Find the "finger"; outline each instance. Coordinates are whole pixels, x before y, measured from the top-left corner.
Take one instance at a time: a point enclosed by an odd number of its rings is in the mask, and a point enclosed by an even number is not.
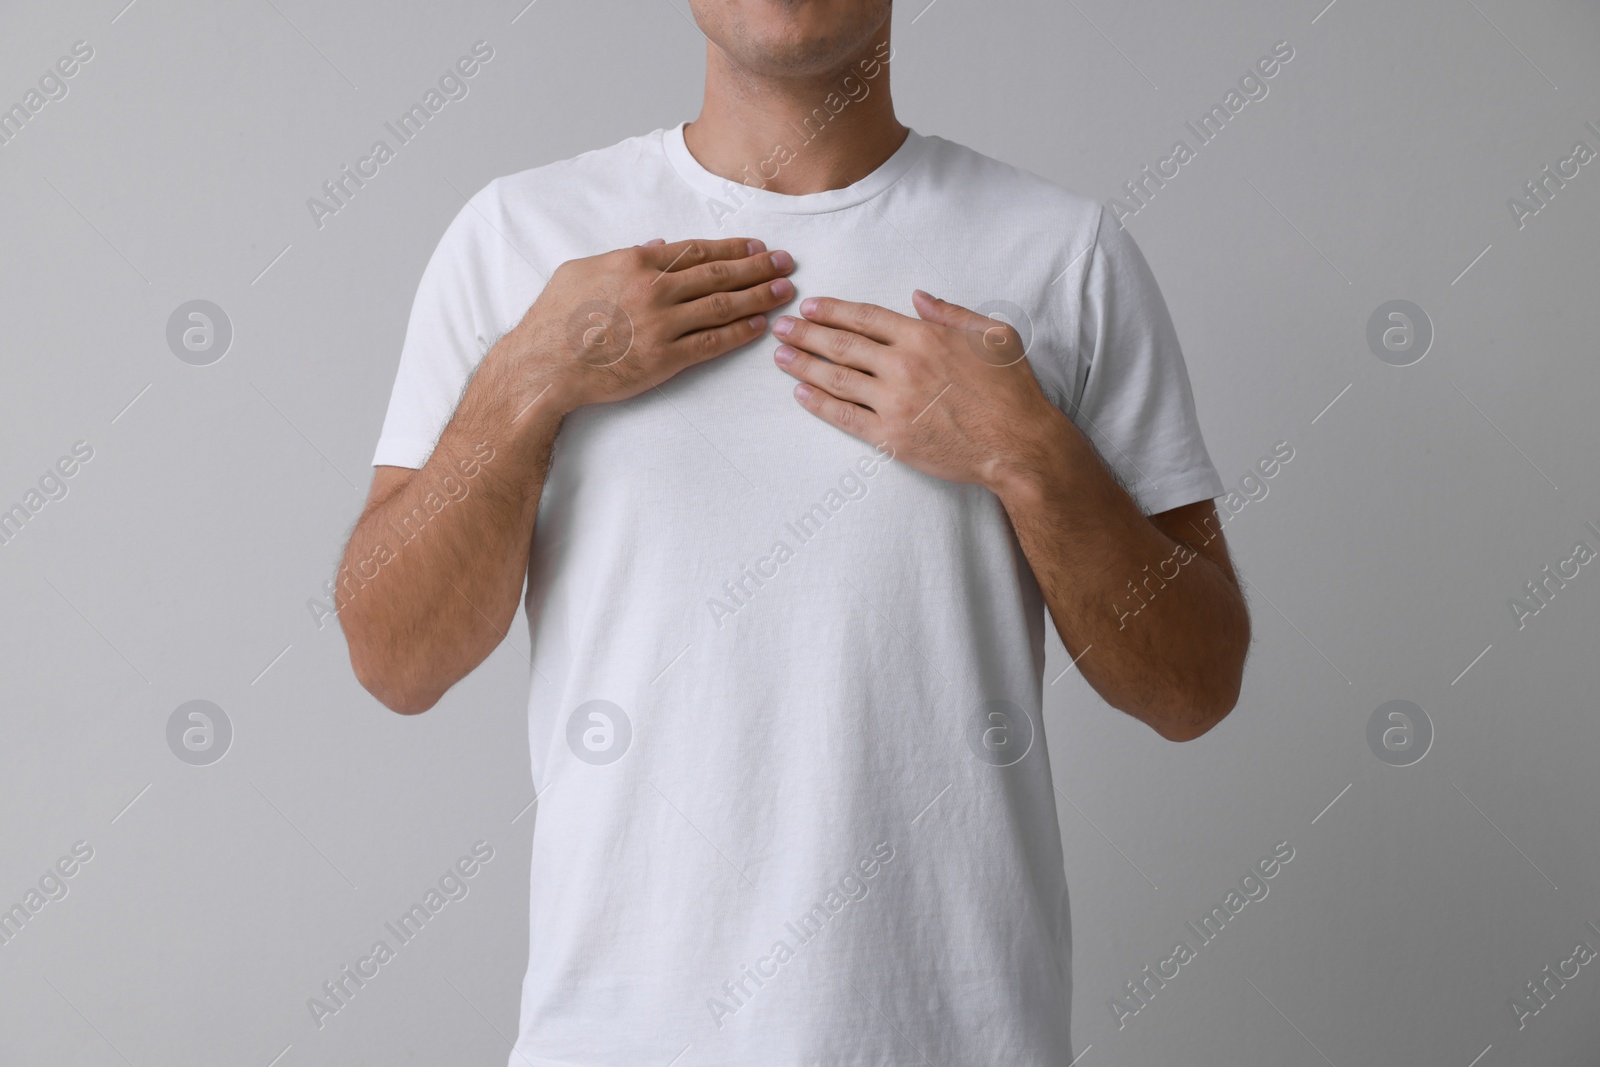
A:
[[[672,343],[669,350],[685,366],[705,361],[724,354],[761,336],[766,328],[767,320],[764,315],[756,315],[732,323],[687,334]]]
[[[869,373],[875,373],[882,365],[882,357],[887,350],[884,346],[860,334],[844,329],[834,329],[789,316],[780,316],[773,324],[773,333],[795,347],[810,353],[824,356],[831,361]]]
[[[849,367],[820,359],[787,345],[782,345],[774,352],[774,360],[783,370],[804,382],[816,386],[837,398],[869,408],[874,408],[873,400],[877,397],[881,384],[879,380]]]
[[[923,320],[957,329],[981,331],[993,326],[997,321],[963,306],[933,296],[925,291],[918,289],[912,293],[913,306]]]
[[[913,292],[913,304],[922,320],[966,332],[975,353],[991,366],[1006,367],[1020,362],[1026,355],[1023,339],[1014,326],[1002,319],[991,317],[957,304],[937,298],[919,289]]]
[[[801,382],[795,387],[794,394],[803,407],[817,417],[843,431],[861,439],[871,441],[877,434],[879,419],[875,413],[859,405],[837,398],[825,390]]]
[[[716,327],[744,318],[769,311],[792,299],[795,291],[792,282],[781,278],[774,281],[731,292],[719,291],[668,310],[665,315],[668,326],[679,337],[695,331]]]
[[[803,300],[799,311],[807,320],[826,326],[850,331],[884,344],[891,344],[903,335],[907,326],[917,324],[915,320],[874,304],[845,301],[826,297]]]
[[[692,239],[646,247],[644,260],[647,265],[662,273],[681,270],[711,261],[737,259],[759,254],[765,250],[764,244],[757,240],[746,238],[730,238],[717,240]]]
[[[662,275],[657,280],[657,284],[667,287],[671,297],[684,302],[719,292],[727,292],[749,288],[786,275],[793,269],[794,261],[788,252],[780,250],[773,252],[765,252],[735,260],[716,260]]]

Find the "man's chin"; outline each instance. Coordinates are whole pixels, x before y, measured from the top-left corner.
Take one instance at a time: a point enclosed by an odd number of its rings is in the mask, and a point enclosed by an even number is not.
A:
[[[723,7],[710,0],[696,4],[696,19],[707,36],[743,68],[764,76],[787,79],[825,78],[849,65],[880,27],[889,10],[886,2],[880,12],[857,0],[741,0]]]

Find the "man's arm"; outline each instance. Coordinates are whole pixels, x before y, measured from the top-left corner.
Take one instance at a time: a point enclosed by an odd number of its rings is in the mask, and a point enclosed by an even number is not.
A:
[[[578,406],[628,399],[685,369],[756,339],[767,327],[764,313],[792,298],[791,257],[742,238],[639,246],[562,264],[518,326],[495,344],[483,359],[428,460],[420,470],[377,467],[366,506],[351,535],[335,582],[336,605],[356,676],[367,690],[397,713],[425,711],[494,650],[513,621],[526,575],[537,509],[561,420]],[[594,317],[587,313],[600,305],[611,309]]]
[[[999,496],[1040,585],[1058,632],[1087,679],[1108,703],[1140,719],[1171,741],[1197,738],[1227,714],[1237,699],[1249,637],[1248,613],[1220,534],[1205,537],[1206,518],[1215,518],[1210,503],[1195,504],[1147,518],[1112,476],[1086,437],[1044,395],[1022,354],[1022,340],[1011,327],[918,291],[913,298],[920,321],[874,306],[823,298],[801,302],[802,318],[780,317],[772,331],[785,342],[774,355],[779,365],[800,380],[795,395],[811,413],[872,444],[885,444],[916,470],[949,480],[983,485]]]
[[[1112,705],[1143,720],[1167,740],[1186,741],[1204,734],[1231,711],[1238,697],[1250,634],[1248,611],[1219,530],[1207,540],[1201,531],[1217,526],[1215,508],[1209,500],[1146,517],[1108,471],[1086,437],[1052,406],[1055,416],[1019,428],[1017,452],[991,485],[1005,508],[1038,581],[1061,639],[1089,683]]]
[[[358,682],[393,711],[410,714],[428,710],[452,684],[481,663],[501,641],[514,618],[523,586],[535,516],[564,404],[560,396],[544,395],[518,422],[515,364],[497,344],[475,374],[455,414],[422,470],[377,466],[366,505],[350,537],[336,581],[336,606]]]

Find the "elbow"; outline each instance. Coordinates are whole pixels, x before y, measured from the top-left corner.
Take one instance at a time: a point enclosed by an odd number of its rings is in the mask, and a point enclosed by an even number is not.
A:
[[[1219,665],[1203,679],[1198,679],[1173,694],[1164,712],[1147,720],[1151,726],[1163,739],[1174,742],[1192,741],[1204,735],[1229,715],[1237,705],[1242,688],[1243,658],[1242,652],[1234,662]]]
[[[1147,720],[1160,736],[1169,741],[1181,742],[1194,740],[1206,734],[1234,710],[1241,694],[1245,665],[1251,641],[1251,629],[1247,613],[1239,625],[1225,628],[1229,638],[1218,646],[1214,646],[1203,667],[1197,670],[1171,694],[1166,714]]]
[[[1113,707],[1143,722],[1162,738],[1173,743],[1195,740],[1207,733],[1231,712],[1237,701],[1238,691],[1212,690],[1183,686],[1158,697],[1152,695],[1140,700],[1124,702],[1108,701]]]
[[[392,680],[357,669],[356,676],[363,688],[389,710],[402,715],[416,715],[428,711],[438,702],[440,695],[400,684],[394,684]]]
[[[366,686],[369,692],[390,711],[407,716],[420,714],[429,710],[438,702],[438,697],[407,692],[386,690],[380,691],[370,686]]]
[[[385,707],[398,714],[410,716],[420,714],[432,708],[443,693],[425,690],[398,677],[399,672],[392,667],[375,664],[369,655],[364,654],[353,642],[350,647],[350,659],[353,671],[359,684]]]
[[[1236,695],[1234,699],[1218,701],[1205,701],[1197,700],[1185,703],[1180,711],[1152,724],[1152,728],[1165,740],[1173,742],[1192,741],[1206,734],[1231,712],[1236,703]]]

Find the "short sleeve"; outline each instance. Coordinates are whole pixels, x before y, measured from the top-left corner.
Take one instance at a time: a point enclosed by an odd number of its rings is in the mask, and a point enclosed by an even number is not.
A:
[[[399,366],[372,464],[421,468],[430,456],[445,425],[453,415],[467,381],[492,344],[510,327],[499,320],[498,309],[503,306],[498,287],[502,281],[496,233],[485,217],[493,211],[494,188],[492,184],[465,205],[446,230],[424,270],[411,308]]]
[[[1177,334],[1154,274],[1129,233],[1108,220],[1102,207],[1093,254],[1083,274],[1079,345],[1079,390],[1070,412],[1074,422],[1090,439],[1147,515],[1219,496],[1224,491],[1201,434],[1188,375]]]

